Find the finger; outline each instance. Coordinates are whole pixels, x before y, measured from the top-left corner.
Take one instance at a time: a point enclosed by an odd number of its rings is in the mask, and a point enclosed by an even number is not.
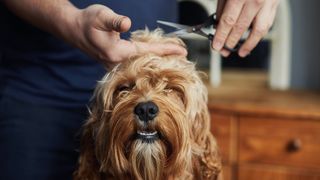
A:
[[[243,9],[238,19],[238,20],[232,29],[232,30],[226,41],[226,46],[230,48],[234,48],[245,32],[249,27],[251,23],[260,10],[262,5],[254,2],[252,2],[244,5]]]
[[[229,51],[225,49],[221,49],[220,54],[224,57],[228,57],[230,55],[230,51]]]
[[[119,15],[115,16],[112,22],[113,31],[114,30],[118,32],[125,32],[129,30],[131,26],[131,21],[128,17]]]
[[[270,21],[269,22],[270,28],[271,28],[274,22],[277,11],[278,5],[279,5],[279,1],[277,0],[275,0],[275,1],[272,6],[272,13],[271,11],[269,18],[270,16]]]
[[[99,10],[98,15],[97,15],[99,20],[100,20],[103,29],[109,31],[113,30],[119,32],[125,32],[129,30],[131,26],[131,22],[130,18],[126,17],[127,16],[120,15],[116,13],[110,9],[106,7],[104,8]]]
[[[248,55],[259,42],[268,32],[269,29],[271,25],[270,22],[270,12],[272,12],[273,11],[272,6],[272,4],[268,2],[260,11],[257,15],[254,21],[253,28],[248,38],[245,42],[241,47],[239,51],[239,56],[244,57]]]
[[[136,42],[136,45],[139,52],[137,52],[142,54],[149,53],[153,53],[160,56],[175,55],[183,56],[187,56],[187,52],[185,48],[179,45],[174,44],[170,43],[150,43]]]
[[[218,20],[219,20],[221,16],[226,3],[226,0],[218,0],[216,12],[216,16]]]
[[[179,45],[174,44],[170,43],[154,43],[134,42],[128,41],[120,39],[115,47],[108,52],[107,51],[109,61],[114,63],[118,63],[128,59],[131,57],[142,54],[152,53],[161,56],[175,55],[180,56],[187,56],[187,52],[185,48]]]
[[[237,20],[239,16],[244,3],[243,4],[243,0],[228,0],[222,14],[221,19],[220,17],[219,22],[215,35],[215,37],[212,44],[212,48],[218,51],[220,51],[223,46],[224,46],[225,42],[226,39],[230,32],[232,27],[233,27]]]

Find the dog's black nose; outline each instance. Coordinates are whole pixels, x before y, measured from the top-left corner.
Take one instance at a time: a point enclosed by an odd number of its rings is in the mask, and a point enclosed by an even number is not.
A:
[[[143,121],[147,122],[154,119],[157,115],[159,110],[157,105],[153,102],[151,101],[147,101],[149,102],[144,102],[137,104],[137,105],[134,110],[134,113],[138,116],[141,121]]]

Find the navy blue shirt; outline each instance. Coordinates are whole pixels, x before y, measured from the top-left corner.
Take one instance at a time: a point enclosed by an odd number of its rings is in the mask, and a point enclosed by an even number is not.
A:
[[[44,105],[63,107],[83,107],[88,101],[91,96],[96,83],[106,72],[102,65],[98,63],[77,49],[72,47],[61,40],[53,36],[30,25],[17,17],[8,10],[0,2],[0,88],[0,96],[8,96],[22,101]],[[70,0],[74,5],[80,8],[84,8],[93,3],[103,4],[114,10],[116,13],[130,17],[132,21],[132,27],[130,31],[138,29],[143,29],[147,26],[151,29],[156,28],[156,20],[160,19],[174,22],[177,18],[177,5],[176,0],[145,0],[141,1],[125,0]],[[123,35],[128,38],[128,33]]]

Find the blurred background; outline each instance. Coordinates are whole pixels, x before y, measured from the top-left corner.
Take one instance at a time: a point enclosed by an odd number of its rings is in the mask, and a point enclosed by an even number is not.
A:
[[[217,139],[223,159],[223,172],[225,180],[293,180],[320,180],[320,53],[319,35],[320,27],[318,20],[320,1],[314,0],[303,1],[299,0],[281,0],[274,26],[264,40],[260,42],[253,52],[247,58],[240,58],[236,53],[227,58],[223,58],[218,54],[210,49],[210,45],[208,41],[197,36],[190,35],[183,38],[187,45],[189,54],[189,59],[196,62],[199,69],[206,72],[208,76],[205,80],[209,90],[209,105],[212,121],[211,129]],[[193,25],[201,23],[212,13],[216,5],[216,0],[179,0],[179,23]]]

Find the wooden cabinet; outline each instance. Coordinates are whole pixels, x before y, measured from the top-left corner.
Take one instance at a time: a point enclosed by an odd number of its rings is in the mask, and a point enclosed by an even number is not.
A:
[[[249,165],[239,166],[237,173],[237,179],[240,180],[252,180],[250,179],[259,180],[319,180],[320,178],[320,174],[319,170],[317,170],[311,171],[313,170],[297,169],[293,168],[270,165],[257,165],[253,164],[255,165]]]
[[[257,163],[274,164],[297,167],[314,168],[320,168],[320,121],[310,120],[282,119],[254,118],[240,118],[239,123],[239,163]]]
[[[320,92],[286,91],[273,91],[265,89],[263,85],[258,85],[255,89],[247,88],[240,85],[237,88],[224,86],[217,89],[209,88],[209,109],[211,113],[211,129],[217,140],[223,160],[223,171],[225,180],[320,180]]]
[[[234,145],[232,143],[233,138],[231,138],[232,126],[232,118],[229,116],[218,115],[216,116],[215,117],[215,122],[213,123],[211,123],[211,129],[214,133],[215,131],[215,136],[219,141],[219,143],[220,153],[224,162],[225,163],[229,163],[233,157],[229,157],[234,153],[231,152],[233,148],[230,147]],[[215,123],[218,124],[220,125],[218,126],[216,126]]]

